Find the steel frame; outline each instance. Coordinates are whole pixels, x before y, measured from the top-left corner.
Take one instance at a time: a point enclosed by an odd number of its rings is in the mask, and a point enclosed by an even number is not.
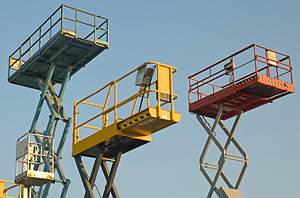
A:
[[[70,65],[66,70],[64,80],[61,86],[59,94],[57,94],[55,90],[51,81],[56,65],[53,61],[49,70],[47,77],[45,81],[40,78],[36,78],[42,93],[39,100],[33,120],[29,132],[32,133],[42,134],[47,136],[51,136],[54,138],[58,121],[60,120],[64,122],[65,126],[61,136],[57,150],[53,153],[48,150],[47,155],[52,155],[54,158],[54,173],[56,169],[60,179],[60,180],[56,179],[55,181],[63,184],[63,188],[60,197],[62,198],[66,197],[67,190],[70,184],[70,180],[65,177],[59,162],[64,144],[69,130],[72,119],[66,115],[62,104],[62,100],[63,96],[72,68]],[[50,114],[48,123],[45,132],[39,132],[36,130],[36,126],[39,119],[42,108],[44,101],[46,102],[51,114]],[[35,197],[43,198],[47,197],[50,189],[51,183],[47,183],[46,185],[40,186],[38,192],[33,188],[32,190]],[[37,142],[41,142],[41,140],[37,138],[36,139]],[[47,169],[51,168],[46,166]],[[35,167],[36,170],[39,167]]]
[[[32,58],[33,58],[35,53],[40,53],[47,42],[54,38],[57,33],[61,34],[65,32],[76,35],[76,38],[81,38],[85,40],[90,40],[95,43],[100,43],[104,44],[108,46],[109,38],[109,22],[108,18],[107,18],[94,14],[78,9],[62,4],[51,16],[46,19],[41,26],[40,26],[23,42],[18,49],[13,52],[10,56],[10,62],[8,70],[8,75],[9,79],[15,72],[14,70],[18,70],[21,69],[23,64],[24,64]],[[79,25],[83,25],[86,27],[93,28],[93,30],[87,35],[78,34],[81,29]],[[80,14],[84,14],[86,16],[94,17],[93,24],[88,21],[82,21],[78,19]],[[69,16],[65,10],[72,11],[76,14],[73,16]],[[65,29],[68,22],[73,23],[73,27],[67,26],[69,29]]]
[[[256,75],[265,71],[267,72],[266,76],[273,78],[270,73],[270,68],[275,68],[275,78],[279,80],[281,75],[289,74],[289,83],[293,84],[293,76],[290,56],[270,49],[264,47],[256,44],[253,44],[235,53],[200,71],[188,77],[189,79],[189,102],[194,102],[191,99],[191,93],[198,95],[198,100],[203,98],[205,96],[215,93],[217,88],[225,89],[230,86],[235,85],[241,82],[252,75]],[[229,71],[232,75],[233,80],[227,84],[215,84],[216,80],[223,77],[228,75],[228,69],[224,67],[220,70],[216,68],[221,65],[226,64],[226,61],[231,61],[229,62],[234,63],[235,58],[246,51],[251,51],[252,49],[254,57],[241,65],[237,66],[233,66]],[[236,73],[239,68],[246,66],[247,65],[251,66],[251,72],[247,73],[241,77],[236,77]],[[213,87],[211,93],[203,94],[205,93],[200,92],[200,88],[205,85],[209,85]],[[200,80],[196,79],[198,75],[205,72],[210,73],[205,78]],[[278,60],[269,57],[268,52],[271,52],[282,58]],[[279,69],[285,72],[280,75]],[[260,54],[262,50],[266,54]],[[264,65],[266,66],[258,66],[260,63]]]
[[[256,44],[253,44],[215,63],[188,77],[189,79],[189,112],[204,115],[208,117],[215,118],[219,108],[219,104],[224,102],[226,106],[230,106],[238,109],[243,108],[244,113],[248,111],[265,104],[270,103],[277,99],[294,92],[293,76],[290,56],[261,46]],[[237,115],[238,112],[234,110],[224,111],[221,119],[225,120]]]
[[[176,123],[180,120],[180,114],[174,111],[174,100],[177,99],[177,95],[173,93],[173,88],[172,75],[178,70],[174,67],[152,61],[143,63],[142,65],[114,81],[112,81],[100,89],[81,100],[75,102],[74,107],[73,138],[73,148],[72,155],[74,158],[78,169],[86,192],[84,198],[94,198],[93,189],[100,165],[106,181],[106,183],[102,197],[107,198],[111,195],[115,198],[119,198],[116,188],[113,182],[119,163],[121,155],[151,141],[150,135],[166,127]],[[135,93],[117,103],[117,87],[124,82],[123,79],[132,75],[144,68],[151,68],[156,67],[156,73],[153,82],[149,82],[149,85],[141,87],[137,93]],[[78,104],[82,104],[99,108],[101,112],[95,115],[91,118],[78,124]],[[82,157],[87,157],[96,158],[89,178],[82,161]],[[99,94],[104,94],[105,99],[103,104],[96,104],[89,101],[90,98]],[[146,108],[142,109],[136,108],[139,98],[146,94]],[[83,138],[79,136],[79,129],[83,130],[88,129],[95,130],[90,136]],[[124,114],[117,113],[121,107],[132,105],[134,106],[127,108]],[[110,171],[106,162],[113,162]],[[113,119],[108,120],[108,113],[113,114]],[[150,86],[156,85],[156,88],[151,89]],[[130,93],[127,85],[126,92]],[[169,101],[163,98],[166,95]],[[153,98],[157,99],[152,102]],[[106,90],[108,94],[105,96]],[[97,119],[97,122],[92,122]],[[167,108],[162,109],[163,106]],[[119,117],[121,114],[123,118]]]
[[[122,149],[120,147],[116,150],[114,158],[106,158],[104,157],[105,149],[106,145],[102,145],[98,150],[90,177],[88,175],[84,167],[82,160],[82,156],[78,155],[74,156],[75,161],[81,177],[86,192],[84,196],[86,198],[94,198],[93,190],[100,165],[104,175],[107,181],[102,197],[103,198],[108,198],[110,193],[112,194],[113,198],[119,198],[119,195],[113,181],[115,177],[122,153]],[[109,172],[109,169],[106,163],[108,161],[112,162],[111,170]]]
[[[130,96],[126,99],[121,102],[117,103],[117,85],[124,82],[121,81],[133,74],[140,69],[149,65],[155,65],[157,68],[157,72],[166,67],[169,71],[168,77],[169,76],[170,94],[171,118],[173,121],[175,117],[174,104],[174,100],[179,97],[173,92],[173,87],[172,77],[173,73],[177,72],[177,68],[167,65],[153,61],[149,61],[144,63],[140,66],[116,80],[112,81],[104,86],[100,89],[81,100],[75,102],[74,107],[74,117],[73,128],[74,132],[73,137],[73,146],[79,141],[79,129],[86,128],[96,129],[98,132],[102,129],[107,127],[108,113],[113,112],[114,114],[114,118],[113,123],[117,124],[119,120],[117,114],[118,108],[124,106],[132,101],[135,101],[132,109],[131,116],[135,114],[138,99],[147,93],[147,108],[151,107],[150,106],[150,93],[157,93],[157,105],[156,107],[158,112],[159,117],[163,109],[161,107],[168,104],[168,102],[161,102],[161,97],[159,93],[163,92],[158,88],[154,89],[150,89],[150,85],[148,88],[141,88],[141,90],[133,95]],[[100,107],[103,111],[90,119],[80,124],[77,124],[78,116],[78,108],[79,104],[84,104],[89,106]],[[108,91],[108,93],[104,104],[95,104],[86,101],[96,95],[105,91]],[[92,121],[96,119],[101,116],[103,117],[103,122],[101,127],[97,126],[91,126],[87,125]],[[151,86],[156,85],[157,87],[161,87],[157,84],[163,79],[157,74],[157,80],[151,83]],[[112,98],[113,106],[107,108],[110,97]]]
[[[67,83],[70,77],[77,72],[96,56],[104,50],[108,49],[109,41],[109,19],[62,4],[59,8],[38,27],[9,57],[8,82],[42,91],[29,132],[33,134],[42,134],[54,138],[58,122],[61,121],[65,124],[60,138],[57,150],[51,151],[47,148],[51,143],[47,141],[47,144],[43,150],[43,155],[53,156],[54,160],[54,168],[57,172],[59,177],[55,181],[63,184],[63,188],[60,197],[65,197],[71,181],[65,177],[59,162],[66,139],[72,120],[71,118],[67,116],[61,103]],[[26,196],[44,198],[48,196],[51,185],[50,182],[36,189],[30,187],[37,184],[31,182],[27,187],[28,192]],[[37,131],[36,127],[45,101],[50,111],[49,119],[45,130],[42,132]],[[46,164],[45,168],[35,163],[34,169],[42,169],[46,171],[53,168]],[[54,88],[55,83],[61,85],[59,92],[57,94]],[[44,142],[46,138],[35,138],[37,143]],[[84,27],[92,28],[90,32],[80,31]],[[86,16],[94,20],[86,20]],[[67,61],[64,56],[68,56]],[[70,15],[73,11],[74,15]]]
[[[208,134],[208,138],[206,142],[202,152],[199,160],[200,164],[200,169],[203,174],[207,180],[211,187],[207,196],[207,198],[211,198],[214,191],[220,198],[224,197],[220,193],[218,188],[216,186],[220,176],[229,188],[238,189],[246,170],[248,163],[248,158],[246,153],[239,144],[233,136],[243,111],[241,109],[237,109],[239,112],[235,119],[232,127],[230,131],[227,129],[221,120],[221,116],[224,108],[230,108],[232,107],[227,107],[222,103],[220,107],[217,115],[212,126],[212,128],[203,116],[203,118],[197,114],[196,117],[197,119]],[[245,163],[244,164],[235,185],[232,184],[226,176],[223,170],[226,160],[229,159],[241,162]],[[221,153],[218,164],[207,163],[204,160],[210,145],[212,141],[215,144]],[[215,132],[217,125],[219,125],[227,137],[226,144],[225,142],[224,147],[217,138]],[[242,156],[239,156],[226,153],[231,142],[239,152]],[[213,180],[209,175],[205,168],[215,169],[217,171]]]
[[[54,159],[53,155],[46,154],[46,150],[50,153],[54,153],[53,137],[49,136],[46,136],[34,133],[26,133],[17,140],[17,148],[16,163],[15,178],[15,182],[22,184],[29,189],[31,189],[31,185],[37,185],[39,186],[49,182],[53,182],[54,178]],[[46,174],[42,176],[41,173],[37,174],[40,176],[32,176],[39,172],[44,172]],[[35,152],[29,149],[31,147],[37,147],[37,150]],[[22,169],[18,168],[22,166]],[[29,190],[28,193],[32,193]],[[28,178],[33,177],[30,179]]]

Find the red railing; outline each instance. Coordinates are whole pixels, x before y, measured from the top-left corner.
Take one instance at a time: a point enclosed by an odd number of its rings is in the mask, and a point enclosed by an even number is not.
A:
[[[293,79],[291,61],[290,56],[261,46],[256,44],[253,44],[229,56],[206,68],[188,77],[189,79],[189,104],[219,91],[231,87],[235,89],[237,83],[241,82],[250,77],[260,74],[292,84],[293,84]]]

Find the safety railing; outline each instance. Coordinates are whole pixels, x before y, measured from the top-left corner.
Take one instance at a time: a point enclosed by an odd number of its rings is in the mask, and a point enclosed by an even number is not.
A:
[[[54,159],[53,155],[47,155],[45,151],[49,151],[50,154],[54,154],[54,150],[53,137],[39,134],[30,133],[26,133],[17,140],[16,151],[16,167],[15,174],[16,176],[27,170],[35,170],[45,172],[54,173]]]
[[[255,44],[253,44],[233,54],[210,66],[188,77],[189,79],[189,103],[191,103],[204,98],[219,91],[223,90],[229,87],[235,89],[237,84],[251,77],[256,76],[259,74],[288,83],[293,84],[293,76],[290,56]]]
[[[174,118],[174,110],[173,101],[178,97],[173,91],[172,74],[178,70],[174,67],[155,62],[146,62],[139,67],[133,70],[122,77],[114,81],[112,81],[97,91],[86,97],[81,100],[75,102],[74,106],[73,139],[73,144],[76,144],[79,140],[79,130],[83,128],[93,129],[94,132],[100,131],[105,128],[114,123],[116,123],[143,110],[141,109],[144,96],[147,101],[146,105],[144,104],[145,108],[153,107],[157,109],[157,114],[159,118],[160,116],[161,107],[170,109],[171,114],[170,116],[172,121]],[[149,68],[146,66],[154,66],[151,68],[156,68],[156,75],[154,76],[154,81],[148,86],[140,86],[139,91],[128,97],[127,94],[131,92],[127,84],[122,82],[127,80],[125,79],[132,77],[135,72],[139,72],[144,68]],[[78,118],[79,112],[78,108],[79,106],[86,105],[92,107],[97,107],[96,114],[78,124]],[[97,104],[92,102],[88,102],[91,98],[95,97],[100,94],[102,98],[106,98],[104,104]],[[117,95],[121,95],[126,98],[119,102],[117,101]],[[109,113],[113,114],[113,120],[108,120],[108,115]],[[167,93],[169,96],[169,101],[162,97]],[[117,91],[117,87],[124,91],[121,93]],[[96,119],[102,119],[102,126]],[[138,109],[137,104],[140,97],[140,104]],[[119,88],[123,84],[126,88]],[[123,114],[123,119],[118,115]],[[130,103],[134,107],[128,107]],[[107,90],[107,94],[103,93]],[[122,112],[118,111],[122,108]],[[112,101],[109,99],[113,97]],[[153,100],[154,97],[157,100]],[[97,123],[94,126],[93,123]],[[150,96],[154,94],[155,96]]]
[[[21,198],[21,192],[22,194],[21,188],[22,190],[22,184],[16,184],[15,182],[11,181],[4,180],[0,180],[0,198],[13,198],[10,196],[8,196],[8,192],[11,192],[18,195],[13,197],[16,197]],[[18,192],[15,192],[16,190]],[[13,190],[14,192],[12,192]]]
[[[66,33],[77,38],[88,40],[95,43],[100,43],[104,44],[108,46],[109,38],[109,23],[108,19],[100,16],[77,9],[66,5],[62,4],[55,12],[22,43],[20,47],[11,54],[9,58],[9,62],[8,77],[9,77],[17,70],[21,69],[24,64],[32,58],[33,58],[35,54],[40,52],[43,48],[48,43],[59,34]]]

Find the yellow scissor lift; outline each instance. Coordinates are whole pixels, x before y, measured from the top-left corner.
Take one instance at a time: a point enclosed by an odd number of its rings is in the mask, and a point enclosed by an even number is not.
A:
[[[121,155],[151,141],[150,135],[158,131],[180,121],[180,114],[174,111],[174,100],[178,97],[173,92],[172,74],[178,70],[174,67],[155,62],[147,62],[117,80],[111,82],[92,94],[75,103],[74,108],[73,146],[72,155],[75,159],[83,184],[85,188],[87,197],[94,197],[93,189],[100,165],[107,181],[102,197],[105,198],[111,193],[114,198],[120,197],[113,182],[120,159]],[[95,158],[94,165],[90,177],[87,174],[82,161],[82,156]],[[83,116],[92,111],[90,107],[97,109],[96,114],[88,116],[79,123],[78,117],[79,113],[78,107],[80,106],[80,115]],[[134,81],[125,82],[136,73],[135,85],[141,87],[131,92],[130,85]],[[98,102],[100,97],[105,100],[103,104],[91,102],[95,97]],[[110,171],[106,162],[113,162]],[[119,97],[125,98],[118,102],[117,99],[117,93]],[[122,90],[117,92],[117,87]],[[151,82],[154,73],[155,78]],[[147,101],[142,105],[144,99]],[[111,121],[107,117],[112,117]],[[129,93],[133,95],[126,95]]]

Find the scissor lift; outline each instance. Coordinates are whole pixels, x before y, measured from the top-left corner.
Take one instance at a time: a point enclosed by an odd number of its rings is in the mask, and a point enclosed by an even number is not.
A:
[[[111,82],[92,94],[75,103],[74,108],[73,146],[72,155],[75,159],[84,186],[86,191],[85,197],[94,197],[93,189],[99,168],[101,167],[105,178],[107,182],[101,197],[106,198],[111,194],[114,198],[120,197],[113,182],[120,161],[121,155],[147,143],[151,142],[152,139],[150,135],[164,128],[176,123],[180,121],[180,114],[174,111],[174,100],[178,97],[173,92],[172,74],[177,71],[176,68],[156,62],[146,62],[136,69],[130,72],[117,80]],[[96,158],[90,176],[88,176],[82,161],[82,157],[89,157]],[[132,74],[137,74],[136,79],[136,85],[140,88],[133,91],[130,87],[131,82],[133,85],[133,80],[128,82]],[[92,115],[86,116],[93,109],[97,110]],[[112,162],[110,171],[106,162]],[[154,82],[151,82],[153,72],[155,77]],[[79,124],[79,117],[85,117]],[[117,101],[117,93],[119,98],[124,98]],[[105,103],[99,104],[101,100]],[[78,108],[80,105],[80,116]],[[142,100],[147,100],[144,104]],[[107,118],[112,116],[112,120]],[[98,104],[92,101],[98,101]]]
[[[200,158],[200,169],[209,183],[211,187],[207,196],[209,198],[215,193],[221,198],[243,197],[238,189],[247,167],[248,156],[233,136],[242,113],[271,102],[277,99],[294,92],[294,88],[291,61],[289,56],[261,46],[253,44],[245,48],[202,70],[189,77],[189,112],[196,114],[197,119],[208,134],[208,138],[206,142]],[[225,163],[227,159],[237,161],[243,164],[235,184],[231,183],[223,170]],[[204,162],[207,153],[212,141],[216,145],[221,154],[217,163],[210,163]],[[216,130],[218,124],[227,138],[223,146],[216,136]],[[230,130],[225,127],[223,120],[236,117]],[[239,154],[235,155],[228,153],[228,149],[230,144],[235,148]],[[227,186],[218,188],[217,183],[220,177],[221,177]],[[206,170],[207,168],[216,170],[213,180]],[[213,118],[214,122],[211,126],[206,118]]]
[[[93,14],[71,7],[65,5],[61,5],[35,32],[26,39],[16,51],[9,57],[8,80],[11,83],[42,91],[31,126],[28,133],[34,136],[38,144],[44,141],[46,137],[50,137],[55,138],[56,130],[58,122],[62,121],[65,125],[60,137],[58,146],[55,152],[49,149],[51,141],[47,141],[45,148],[39,157],[45,155],[53,157],[54,163],[53,171],[57,171],[58,175],[60,179],[55,179],[55,182],[59,182],[63,184],[61,197],[65,197],[70,183],[70,180],[65,177],[59,162],[61,158],[62,151],[72,119],[66,115],[62,102],[67,83],[71,76],[77,72],[95,57],[103,51],[108,48],[108,19],[97,15]],[[49,121],[44,131],[38,131],[36,128],[44,102],[46,102],[50,112]],[[37,190],[34,188],[31,189],[33,197],[48,197],[51,182],[46,182]],[[28,174],[24,174],[21,178],[16,177],[19,183],[25,182],[29,186],[38,184],[32,181],[37,181]],[[43,171],[46,172],[53,168],[46,163]],[[54,85],[60,87],[59,93],[55,92]],[[34,170],[39,169],[40,164],[34,164]],[[38,138],[38,135],[44,135],[44,138]]]

